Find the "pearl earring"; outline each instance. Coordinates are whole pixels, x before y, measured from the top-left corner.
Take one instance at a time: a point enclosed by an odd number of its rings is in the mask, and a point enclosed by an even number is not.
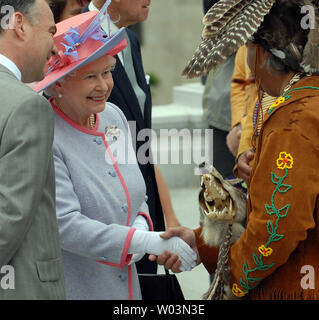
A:
[[[63,95],[59,93],[58,95],[58,99],[59,97],[60,99],[64,96]]]

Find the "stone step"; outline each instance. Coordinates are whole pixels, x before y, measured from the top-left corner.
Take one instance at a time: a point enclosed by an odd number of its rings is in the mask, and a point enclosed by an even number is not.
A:
[[[195,83],[190,83],[179,86],[174,87],[173,90],[173,102],[176,104],[186,106],[193,108],[202,109],[202,99],[204,88],[204,87],[201,83],[197,82]]]

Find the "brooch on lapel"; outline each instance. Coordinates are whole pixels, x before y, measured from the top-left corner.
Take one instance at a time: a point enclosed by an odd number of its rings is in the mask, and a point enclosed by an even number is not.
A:
[[[110,141],[117,141],[121,133],[120,129],[118,127],[114,126],[109,126],[105,127],[105,135],[107,140]]]

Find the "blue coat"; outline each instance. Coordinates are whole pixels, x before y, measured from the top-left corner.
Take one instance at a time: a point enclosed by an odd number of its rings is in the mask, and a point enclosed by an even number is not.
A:
[[[136,130],[132,130],[133,144],[137,151],[146,142],[142,141],[137,141],[137,137],[140,131],[144,129],[150,129],[152,125],[151,123],[152,115],[152,103],[150,87],[146,82],[142,59],[140,44],[134,32],[129,29],[126,29],[131,46],[132,58],[138,85],[145,92],[146,98],[143,115],[137,98],[131,83],[125,70],[117,55],[115,57],[117,61],[115,69],[112,73],[114,82],[114,86],[108,101],[119,107],[123,112],[127,120],[136,122]],[[161,204],[155,176],[154,167],[150,162],[145,164],[138,164],[143,175],[146,186],[146,191],[148,198],[147,202],[149,209],[150,215],[154,224],[154,231],[161,231],[165,229],[164,217]],[[157,264],[144,259],[137,263],[137,268],[140,273],[156,273],[157,268]],[[83,10],[84,13],[89,10],[87,5]]]
[[[54,158],[56,174],[56,193],[58,222],[61,242],[66,291],[67,299],[142,299],[135,264],[128,266],[130,259],[128,252],[129,246],[135,229],[130,227],[138,214],[148,215],[148,207],[146,203],[146,187],[136,159],[127,122],[122,112],[113,104],[107,103],[104,111],[98,114],[94,130],[88,130],[81,127],[65,116],[62,112],[55,108]],[[116,141],[104,134],[105,128],[115,126],[121,131]],[[126,164],[121,155],[129,155],[130,164]]]

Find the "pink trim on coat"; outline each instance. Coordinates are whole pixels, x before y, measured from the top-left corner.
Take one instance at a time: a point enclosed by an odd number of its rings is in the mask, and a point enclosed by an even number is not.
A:
[[[136,230],[135,228],[130,228],[125,241],[123,250],[121,256],[120,264],[113,263],[105,261],[95,260],[97,262],[114,267],[120,268],[124,268],[125,266],[129,264],[132,258],[132,254],[128,254],[129,249],[130,245],[133,235]]]
[[[153,223],[150,216],[147,213],[143,212],[138,212],[137,216],[143,216],[147,221],[149,226],[149,230],[152,231],[154,231],[154,228]]]

